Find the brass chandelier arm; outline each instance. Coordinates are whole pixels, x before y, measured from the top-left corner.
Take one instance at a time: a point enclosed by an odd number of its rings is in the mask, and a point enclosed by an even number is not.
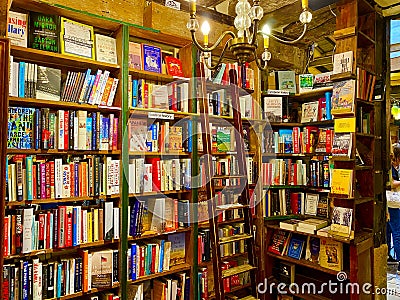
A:
[[[294,44],[300,41],[304,36],[306,32],[307,28],[307,24],[304,24],[303,32],[302,33],[297,39],[293,40],[285,40],[278,37],[272,34],[270,34],[271,37],[277,40],[282,43],[287,44]]]
[[[258,45],[257,40],[257,36],[259,32],[259,20],[254,20],[253,32],[252,36],[252,40],[250,41],[251,45],[253,45],[257,47]]]
[[[236,36],[234,32],[230,31],[226,31],[222,33],[214,44],[213,46],[209,47],[208,46],[204,47],[199,44],[195,35],[195,31],[193,30],[191,30],[192,41],[193,41],[195,45],[200,51],[205,52],[210,52],[216,49],[225,37],[225,36],[230,35],[232,39],[233,38],[236,38]]]
[[[266,71],[268,66],[268,62],[266,60],[264,63],[264,67],[262,64],[263,60],[260,59],[256,57],[255,59],[257,66],[258,67],[260,71]]]
[[[229,45],[230,40],[232,40],[232,38],[230,38],[225,44],[222,52],[218,59],[217,63],[213,66],[212,63],[212,61],[210,65],[209,65],[207,60],[204,60],[205,65],[208,69],[213,70],[217,69],[220,65],[224,56],[225,53]]]

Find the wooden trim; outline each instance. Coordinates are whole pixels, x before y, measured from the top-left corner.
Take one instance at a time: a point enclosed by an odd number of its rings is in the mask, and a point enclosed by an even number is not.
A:
[[[4,138],[7,136],[8,124],[8,107],[9,67],[9,55],[10,47],[9,40],[5,38],[0,38],[0,87],[2,87],[0,91],[0,109],[2,113],[0,116],[0,183],[3,188],[0,191],[0,219],[3,220],[5,212],[5,201],[6,191],[5,187],[6,177],[6,160],[7,138]],[[0,228],[1,232],[0,237],[0,249],[4,249],[4,241],[3,237],[4,229],[4,222],[0,222]],[[0,270],[3,270],[3,261],[4,255],[3,251],[0,251]],[[3,276],[0,276],[0,286],[4,285],[3,284]]]

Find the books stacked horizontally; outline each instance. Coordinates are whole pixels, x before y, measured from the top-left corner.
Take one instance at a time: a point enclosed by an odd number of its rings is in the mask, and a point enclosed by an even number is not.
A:
[[[8,201],[18,201],[40,199],[55,199],[75,197],[89,197],[107,195],[119,194],[120,161],[116,160],[111,157],[93,156],[81,157],[73,157],[71,161],[60,158],[54,158],[50,156],[28,155],[30,156],[18,155],[8,157],[6,166],[7,174],[6,179],[7,197]]]
[[[10,75],[10,96],[25,98],[34,98],[42,100],[62,101],[88,104],[102,106],[112,106],[114,101],[119,80],[120,79],[111,77],[109,71],[96,70],[95,74],[91,74],[92,70],[88,68],[86,72],[80,72],[68,71],[66,78],[61,87],[62,75],[61,77],[62,70],[21,61],[17,62],[12,61],[10,65],[11,66]]]
[[[42,261],[38,258],[34,258],[30,260],[22,260],[17,263],[6,264],[3,268],[3,294],[8,300],[10,295],[14,295],[15,299],[22,299],[23,297],[35,299],[45,299],[58,298],[81,292],[89,292],[94,288],[109,288],[118,282],[119,266],[119,255],[118,250],[104,249],[104,250],[93,252],[86,250],[80,250],[79,255],[75,255],[68,258],[53,259]]]
[[[65,206],[61,205],[57,207],[49,209],[44,209],[37,212],[32,208],[27,208],[18,210],[14,210],[5,216],[5,233],[4,255],[6,256],[24,253],[28,254],[34,251],[50,249],[61,249],[99,241],[109,241],[113,239],[119,239],[119,208],[113,206],[113,202],[105,202],[102,207],[90,208],[85,209],[80,206]]]
[[[150,234],[157,234],[176,231],[179,228],[183,228],[188,227],[190,223],[189,206],[189,200],[179,199],[151,197],[145,200],[139,200],[135,199],[132,205],[128,206],[128,222],[129,226],[128,231],[129,236],[135,237]]]
[[[317,219],[311,218],[312,219],[307,219],[299,222],[297,227],[296,230],[297,231],[311,234],[315,234],[316,231],[327,226],[329,221],[321,219]]]
[[[118,125],[119,119],[112,114],[107,115],[96,112],[89,112],[81,110],[51,110],[48,108],[39,109],[23,107],[12,107],[10,106],[8,110],[8,138],[7,147],[10,149],[34,149],[83,150],[117,150],[118,140]]]

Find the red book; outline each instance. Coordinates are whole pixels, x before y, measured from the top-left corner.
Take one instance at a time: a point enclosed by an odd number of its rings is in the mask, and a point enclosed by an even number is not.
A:
[[[177,84],[176,82],[172,82],[170,87],[171,91],[171,109],[174,111],[178,111],[177,100]]]
[[[38,241],[38,245],[39,249],[44,249],[45,247],[45,234],[44,236],[45,230],[45,214],[41,213],[38,216],[39,226]]]
[[[139,247],[140,251],[140,276],[144,276],[145,274],[145,255],[144,250],[145,252],[145,247]]]
[[[158,157],[150,157],[145,159],[148,161],[146,162],[152,164],[152,175],[153,191],[160,191],[161,189],[161,175],[160,162],[160,158]]]
[[[118,118],[114,118],[113,123],[113,137],[112,146],[112,150],[115,151],[118,149],[118,124],[119,120]]]
[[[32,189],[32,193],[33,199],[37,199],[37,166],[38,165],[34,164],[32,166],[32,179],[33,185],[32,183],[33,188]]]
[[[156,245],[152,245],[151,247],[152,247],[151,251],[152,255],[151,259],[152,263],[151,264],[151,274],[154,274],[156,271],[156,267],[155,269],[156,263]]]
[[[198,263],[200,264],[202,261],[202,255],[204,250],[203,248],[204,246],[202,240],[202,235],[198,235]]]
[[[299,200],[298,202],[299,194],[297,193],[292,193],[290,196],[290,200],[291,210],[293,214],[299,214]]]
[[[299,154],[300,152],[299,136],[300,132],[300,128],[298,127],[294,127],[293,130],[293,153],[295,154]]]
[[[69,124],[69,111],[65,111],[64,114],[64,127],[65,125],[64,132],[64,150],[68,150],[69,148],[69,132],[68,128]]]
[[[11,216],[8,216],[4,218],[3,227],[4,225],[4,245],[3,254],[4,256],[8,256],[10,253],[9,243],[10,239],[9,233],[10,217]],[[4,298],[7,299],[9,298]]]
[[[327,129],[326,132],[326,153],[331,153],[332,151],[333,134],[334,133],[332,129]]]
[[[170,75],[174,76],[183,77],[182,63],[179,59],[171,56],[167,56],[164,58],[165,60],[167,72]]]
[[[49,199],[51,198],[51,184],[50,163],[48,162],[46,162],[45,167],[45,181],[46,183],[45,188],[46,194],[46,198]]]
[[[149,108],[149,85],[148,83],[144,83],[144,85],[143,89],[144,93],[143,92],[144,96],[143,97],[144,108]]]
[[[297,176],[298,172],[298,165],[296,162],[293,166],[293,175],[294,173],[293,180],[293,185],[296,185],[294,186],[298,185],[298,180]]]
[[[47,211],[47,215],[46,230],[46,243],[45,248],[48,249],[52,248],[52,245],[50,243],[50,233],[52,229],[50,225],[51,225],[50,222],[52,214],[50,211]]]
[[[16,247],[15,243],[16,233],[16,215],[12,215],[11,218],[11,234],[10,232],[11,238],[11,248],[10,253],[11,255],[15,255],[16,253]]]
[[[72,206],[67,206],[66,209],[66,229],[65,246],[68,247],[72,247],[72,230],[73,214],[73,210]]]
[[[49,162],[50,166],[50,189],[51,197],[49,198],[55,198],[55,168],[54,161],[51,161]],[[33,182],[35,182],[34,180]]]
[[[223,280],[223,284],[224,292],[230,292],[230,278],[228,277],[229,278],[224,278]],[[223,262],[223,264],[221,268],[222,270],[226,270],[230,268],[230,266],[228,262]]]
[[[280,255],[284,255],[289,241],[290,239],[290,232],[282,230],[276,230],[273,235],[272,239],[270,240],[270,244],[268,247],[268,251],[275,254]]]

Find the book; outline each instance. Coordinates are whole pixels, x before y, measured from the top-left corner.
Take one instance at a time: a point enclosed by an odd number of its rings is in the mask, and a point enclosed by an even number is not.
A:
[[[328,198],[324,195],[320,195],[319,200],[318,198],[317,214],[315,214],[319,217],[328,218],[329,214],[329,203]]]
[[[300,74],[299,77],[299,93],[303,93],[309,91],[313,89],[313,83],[314,81],[313,74]]]
[[[353,51],[350,51],[342,53],[338,53],[334,55],[333,70],[333,74],[339,74],[353,71]]]
[[[128,60],[129,68],[140,70],[142,69],[142,48],[141,44],[133,42],[129,42],[129,49]]]
[[[332,233],[348,237],[350,236],[351,232],[353,213],[353,209],[349,208],[339,207],[334,207],[332,213],[332,218],[331,229]]]
[[[276,74],[277,74],[276,79],[277,77],[277,85],[279,90],[289,91],[292,94],[296,94],[296,83],[295,72],[293,71],[277,71]]]
[[[348,197],[352,197],[353,193],[352,189],[353,185],[353,172],[355,172],[351,169],[341,169],[335,168],[332,170],[331,183],[331,193],[334,194],[344,195]]]
[[[231,151],[231,128],[227,127],[218,127],[217,132],[216,141],[217,139],[217,151],[220,152],[226,152]]]
[[[305,259],[310,261],[313,262],[317,263],[319,262],[320,246],[320,240],[318,237],[308,236],[307,240],[307,244],[306,251]]]
[[[130,117],[128,123],[129,147],[129,151],[134,151],[145,152],[147,149],[146,142],[147,128],[148,128],[146,119],[136,118]]]
[[[299,221],[298,228],[303,228],[315,230],[318,230],[326,226],[327,226],[328,222],[327,220],[321,219],[312,218],[304,220],[300,222]]]
[[[346,156],[350,158],[352,153],[353,134],[351,133],[339,133],[335,132],[333,137],[332,148],[332,155],[335,156]]]
[[[66,17],[61,17],[60,24],[60,45],[61,53],[64,54],[92,59],[96,58],[95,57],[94,36],[93,27],[82,23],[65,18]]]
[[[8,134],[7,147],[13,149],[33,149],[33,136],[34,116],[35,110],[34,108],[14,107],[10,106],[8,110]]]
[[[28,41],[28,26],[27,28],[28,15],[24,13],[15,12],[10,10],[8,14],[7,35],[10,40],[11,45],[14,45],[23,47],[27,47]]]
[[[287,231],[281,230],[275,230],[269,244],[268,249],[269,252],[279,255],[284,255],[288,246],[289,240],[291,236],[291,233]]]
[[[96,56],[96,60],[99,61],[112,64],[117,64],[117,59],[116,40],[115,38],[99,34],[95,34],[95,44]]]
[[[287,254],[287,256],[295,259],[300,260],[302,256],[303,251],[306,241],[304,236],[296,235],[292,235],[292,236],[288,245]]]
[[[175,266],[186,262],[185,257],[185,233],[174,233],[176,234],[172,234],[168,235],[168,239],[171,243],[170,256],[170,266]]]
[[[326,268],[331,269],[337,271],[342,271],[343,267],[343,243],[330,239],[325,238],[321,238],[320,243],[320,247],[319,262],[320,266]]]
[[[60,17],[55,15],[50,15],[31,11],[29,14],[29,47],[31,48],[58,53],[60,49],[59,48],[60,26]]]
[[[332,106],[331,112],[333,115],[338,114],[346,114],[354,112],[354,104],[355,90],[356,80],[346,80],[344,81],[335,82],[333,88],[333,92],[331,100]]]
[[[300,221],[299,219],[289,219],[291,220],[281,221],[279,224],[280,228],[292,231],[296,231],[297,226]]]
[[[161,73],[162,69],[161,54],[161,48],[152,45],[142,44],[142,60],[143,70],[152,72]]]
[[[174,76],[183,77],[182,63],[180,59],[171,56],[167,56],[163,59],[165,59],[166,68],[167,70],[167,74]]]
[[[113,250],[103,250],[101,251],[96,251],[91,254],[92,267],[91,270],[91,280],[92,288],[108,288],[112,287],[113,283],[112,277],[113,275]]]
[[[295,282],[295,264],[290,263],[281,261],[279,263],[279,267],[278,274],[280,281],[289,285]]]
[[[319,197],[319,194],[306,193],[305,202],[305,214],[310,215],[314,215],[314,217],[317,213],[317,209]]]
[[[318,120],[318,115],[319,111],[318,106],[319,108],[319,102],[317,101],[313,101],[313,102],[302,103],[302,108],[301,123],[317,122]]]
[[[269,122],[282,122],[283,114],[283,98],[279,97],[265,96],[263,99],[263,114],[265,119],[268,119]]]
[[[36,95],[36,99],[47,100],[60,101],[61,83],[61,70],[50,67],[38,66],[37,74]]]

